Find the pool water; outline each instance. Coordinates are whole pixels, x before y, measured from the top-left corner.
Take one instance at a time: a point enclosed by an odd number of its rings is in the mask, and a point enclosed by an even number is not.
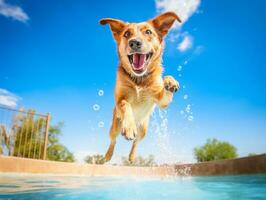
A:
[[[45,175],[39,176],[15,174],[11,175],[3,174],[0,177],[0,199],[6,199],[45,200],[55,199],[60,200],[74,199],[83,200],[137,200],[162,200],[160,199],[174,200],[178,199],[185,200],[201,199],[224,200],[234,199],[238,200],[243,199],[266,199],[266,175],[234,176],[206,177],[186,177],[164,178],[146,178],[112,177],[93,177],[47,176]]]

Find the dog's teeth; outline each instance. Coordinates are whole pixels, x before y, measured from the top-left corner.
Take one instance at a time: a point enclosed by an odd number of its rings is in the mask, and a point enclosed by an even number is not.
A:
[[[132,56],[133,58],[132,60],[135,64],[136,57],[134,53]]]

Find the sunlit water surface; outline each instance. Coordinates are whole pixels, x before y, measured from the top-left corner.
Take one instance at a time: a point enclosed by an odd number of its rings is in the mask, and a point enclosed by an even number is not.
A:
[[[212,177],[186,177],[164,178],[146,178],[112,177],[71,177],[67,176],[63,177],[49,176],[10,175],[3,173],[0,177],[0,199],[25,199],[39,200],[60,199],[64,200],[71,199],[89,200],[94,199],[100,199],[105,200],[109,199],[113,200],[117,199],[122,200],[157,200],[165,199],[169,200],[176,199],[213,199],[217,200],[236,199],[266,199],[266,175],[246,176],[234,176]]]

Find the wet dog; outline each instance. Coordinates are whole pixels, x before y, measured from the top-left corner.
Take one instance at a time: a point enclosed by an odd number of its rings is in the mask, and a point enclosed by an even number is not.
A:
[[[115,89],[115,107],[113,113],[112,125],[110,129],[110,138],[111,142],[104,160],[109,161],[112,157],[117,137],[120,133],[128,140],[133,140],[133,144],[129,156],[129,161],[134,161],[137,143],[146,135],[150,116],[156,104],[161,108],[166,108],[171,102],[173,97],[173,93],[179,89],[179,83],[171,76],[166,76],[162,79],[162,56],[164,44],[164,38],[175,21],[182,22],[174,12],[166,12],[148,21],[140,23],[128,23],[117,19],[107,18],[101,19],[100,22],[102,25],[109,24],[115,40],[116,40],[120,62],[118,67],[116,84]]]

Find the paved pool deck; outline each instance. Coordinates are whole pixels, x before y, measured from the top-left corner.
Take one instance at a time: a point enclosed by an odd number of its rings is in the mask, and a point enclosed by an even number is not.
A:
[[[148,167],[119,166],[106,165],[96,165],[72,163],[58,162],[52,161],[31,159],[5,156],[0,156],[0,173],[22,173],[43,174],[66,175],[100,176],[160,176],[162,177],[167,176],[175,176],[180,175],[184,176],[188,175],[197,176],[226,175],[255,174],[262,173],[266,173],[266,154],[259,155],[225,160],[199,163],[172,165],[168,166]]]

